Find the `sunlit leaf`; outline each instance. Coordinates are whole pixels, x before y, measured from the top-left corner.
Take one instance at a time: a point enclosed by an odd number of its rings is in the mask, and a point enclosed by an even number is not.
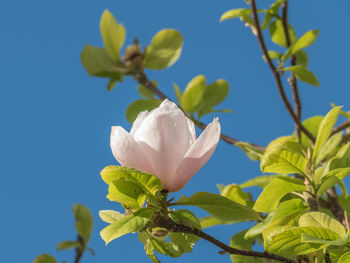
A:
[[[199,75],[192,79],[188,84],[182,96],[181,103],[182,108],[187,112],[194,112],[195,108],[200,104],[204,95],[206,86],[206,79],[204,75]]]
[[[126,111],[126,117],[130,123],[133,123],[137,117],[140,112],[145,111],[150,111],[156,108],[160,105],[162,101],[158,99],[152,98],[150,99],[140,99],[135,101],[131,104],[128,107]]]
[[[57,250],[59,251],[62,250],[66,250],[81,246],[79,242],[77,241],[62,241],[64,242],[60,242],[57,246]]]
[[[155,70],[167,68],[174,64],[177,61],[181,54],[183,43],[183,39],[181,34],[177,30],[171,29],[165,29],[158,32],[153,38],[150,45],[146,47],[144,55],[144,67]]]
[[[75,220],[75,227],[78,233],[83,239],[85,244],[87,244],[90,238],[91,233],[93,228],[93,218],[91,213],[89,209],[85,206],[81,204],[75,204],[73,207],[73,213]]]
[[[108,223],[113,223],[123,218],[125,215],[113,210],[100,210],[99,213],[100,218],[105,222]]]
[[[42,254],[37,257],[36,257],[32,263],[57,263],[56,259],[52,256],[48,254]]]
[[[305,67],[301,65],[295,65],[297,66],[292,66],[283,68],[283,71],[292,71],[297,79],[309,84],[312,85],[319,87],[320,85],[316,76],[310,71]]]
[[[309,46],[313,44],[316,40],[319,33],[319,30],[311,30],[307,32],[301,37],[292,45],[291,45],[287,51],[284,59],[286,60],[287,59],[292,55],[299,51],[300,50]]]
[[[287,43],[285,34],[283,24],[281,19],[276,19],[276,20],[270,23],[269,28],[270,35],[273,42],[283,47],[287,47]],[[288,27],[289,31],[289,35],[290,37],[291,43],[294,43],[296,40],[296,35],[294,30],[292,26],[290,24]]]

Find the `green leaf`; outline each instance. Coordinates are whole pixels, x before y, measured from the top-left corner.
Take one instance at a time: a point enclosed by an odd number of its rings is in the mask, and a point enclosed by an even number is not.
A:
[[[284,30],[282,20],[280,19],[276,19],[276,20],[270,23],[269,28],[270,35],[273,42],[283,47],[287,47],[287,44]],[[291,43],[294,43],[295,42],[297,38],[294,30],[292,26],[290,25],[288,25],[289,33],[291,41]]]
[[[179,247],[172,243],[161,240],[156,238],[150,237],[150,240],[153,247],[157,252],[162,254],[164,255],[168,255],[172,257],[178,257],[182,255],[183,253],[180,249]]]
[[[297,64],[305,67],[306,69],[308,66],[308,57],[307,53],[303,50],[299,50],[295,55]]]
[[[327,113],[327,114],[322,121],[319,127],[316,139],[313,155],[313,159],[314,161],[317,157],[322,147],[326,142],[330,135],[335,124],[336,124],[341,107],[335,107]]]
[[[109,56],[113,59],[117,61],[120,61],[120,50],[123,45],[124,41],[125,41],[126,33],[125,29],[123,25],[119,25],[117,21],[113,16],[108,10],[105,10],[102,15],[101,17],[100,24],[100,28],[101,34],[106,51]]]
[[[139,84],[137,89],[141,97],[148,99],[150,99],[154,98],[154,93],[148,89],[148,88],[141,84]],[[156,86],[157,86],[157,82],[156,81],[152,81],[152,83]]]
[[[321,184],[317,191],[317,195],[318,193],[319,195],[325,192],[336,184],[340,182],[346,177],[350,174],[350,167],[346,168],[339,168],[332,170],[327,174],[321,177]]]
[[[309,84],[312,85],[319,87],[320,85],[317,78],[313,73],[303,66],[299,65],[295,65],[297,66],[286,67],[281,70],[286,71],[292,71],[297,79]]]
[[[207,228],[218,225],[231,224],[236,223],[236,221],[224,220],[214,216],[206,216],[199,219],[202,229]]]
[[[247,250],[251,251],[252,250],[252,246],[255,242],[255,238],[245,238],[246,232],[248,231],[244,230],[231,237],[230,246],[233,247],[237,249]],[[235,263],[261,263],[265,262],[265,260],[261,258],[250,257],[244,256],[235,255],[231,255],[231,260]]]
[[[287,226],[297,226],[298,224],[298,220],[301,215],[308,210],[308,206],[300,199],[293,199],[282,202],[278,207],[277,207],[273,213],[273,218],[268,226],[263,230],[263,235],[265,239],[271,232],[277,231],[275,230],[279,228]]]
[[[113,77],[111,78],[110,78],[107,84],[107,90],[110,91],[115,88],[116,85],[118,81],[122,81],[124,79],[122,78],[118,78],[120,79]]]
[[[126,216],[104,228],[100,233],[101,237],[106,243],[106,245],[113,240],[123,235],[130,233],[139,231],[146,227],[150,220],[153,215],[154,209],[152,208],[143,208],[130,215]]]
[[[221,22],[226,20],[235,18],[243,16],[249,16],[251,13],[251,9],[246,9],[240,8],[242,9],[234,9],[227,11],[221,16],[220,21]]]
[[[348,241],[348,235],[347,235],[342,238],[335,240],[326,240],[322,239],[307,235],[308,234],[302,234],[301,239],[302,242],[306,243],[323,244],[334,246],[344,246]]]
[[[252,202],[250,197],[248,193],[244,193],[241,189],[239,185],[233,184],[225,186],[224,186],[220,189],[221,195],[233,201],[245,206],[250,206]]]
[[[156,108],[160,105],[162,101],[158,99],[153,99],[143,99],[137,100],[128,106],[127,110],[126,111],[126,117],[130,123],[133,123],[136,119],[139,113],[146,110],[150,111]]]
[[[229,220],[239,222],[257,220],[261,220],[259,214],[250,208],[242,205],[220,195],[215,194],[206,192],[199,192],[188,198],[183,195],[177,202],[177,204],[182,205],[191,205],[196,206],[223,220]]]
[[[272,180],[277,177],[283,176],[287,176],[286,175],[272,174],[270,175],[265,175],[256,177],[247,181],[240,185],[241,188],[246,188],[254,186],[257,186],[261,188],[265,188],[270,182]]]
[[[279,254],[284,256],[295,257],[295,255],[303,255],[317,251],[323,248],[328,246],[328,244],[303,243],[301,239],[302,235],[305,234],[316,237],[321,239],[330,240],[335,240],[339,238],[339,236],[328,230],[322,227],[301,227],[289,226],[287,227],[283,227],[271,233],[265,238],[264,243],[264,247],[267,252]]]
[[[316,166],[324,160],[335,154],[338,148],[338,147],[342,141],[342,132],[339,132],[335,134],[328,139],[321,148],[316,158],[315,162]]]
[[[291,192],[296,191],[304,191],[306,190],[305,186],[301,180],[287,177],[281,177],[273,179],[265,188],[258,198],[253,208],[255,211],[262,212],[270,212],[274,210],[277,206],[282,197]]]
[[[125,217],[125,214],[122,214],[116,211],[112,210],[100,210],[99,213],[100,218],[105,222],[108,223],[113,223]]]
[[[206,79],[204,75],[199,75],[192,79],[188,84],[182,96],[181,102],[181,106],[184,110],[186,112],[194,112],[195,108],[200,104],[204,95],[206,86]]]
[[[335,233],[341,237],[347,236],[346,235],[346,231],[344,227],[341,223],[324,213],[315,211],[313,211],[302,215],[299,219],[299,226],[306,227],[310,226],[315,227],[322,227],[334,232]]]
[[[77,241],[62,241],[64,242],[60,242],[57,246],[57,250],[59,251],[62,250],[66,250],[81,246],[79,242]]]
[[[272,220],[274,216],[274,215],[273,211],[272,213],[268,214],[268,216],[261,222],[255,225],[248,230],[245,234],[244,238],[246,239],[254,237],[260,234],[265,230]]]
[[[123,179],[118,179],[109,184],[108,194],[107,197],[109,200],[118,202],[124,205],[125,206],[130,207],[137,210],[141,208],[146,200],[146,193],[142,187],[136,182],[132,181],[127,181]]]
[[[32,263],[57,263],[56,259],[52,256],[48,254],[42,254],[37,257],[36,257]]]
[[[123,179],[129,181],[135,182],[142,186],[146,191],[154,195],[159,191],[162,190],[162,185],[160,179],[157,177],[148,173],[143,172],[133,168],[122,166],[106,166],[101,172],[102,179],[108,184],[109,184],[118,179]]]
[[[264,152],[264,151],[255,147],[249,143],[247,142],[239,142],[234,145],[236,146],[243,150],[250,159],[256,161],[260,160]]]
[[[75,220],[75,226],[76,230],[78,233],[83,239],[85,244],[87,244],[90,238],[91,233],[93,228],[93,218],[91,213],[89,209],[85,206],[81,204],[75,204],[73,207],[73,213]]]
[[[280,61],[282,59],[283,55],[282,53],[271,50],[270,51],[269,49],[268,54],[271,59],[274,59]],[[263,58],[266,62],[266,57],[264,56],[263,57]]]
[[[174,83],[173,84],[174,89],[178,104],[181,105],[182,105],[182,97],[183,95],[179,87]]]
[[[191,252],[195,243],[200,239],[199,237],[191,234],[170,232],[169,236],[170,242],[176,245],[182,253]],[[168,215],[177,223],[201,230],[201,225],[199,221],[193,213],[189,211],[184,209],[182,209],[175,211],[174,212]]]
[[[303,126],[310,131],[310,132],[315,138],[317,135],[317,133],[320,125],[324,117],[322,116],[314,116],[312,117],[307,119],[303,122]],[[302,145],[307,146],[305,147],[313,146],[313,144],[307,136],[303,133],[301,133],[301,139]]]
[[[316,40],[318,36],[319,32],[319,30],[311,30],[307,32],[301,37],[292,45],[289,48],[286,53],[284,60],[286,60],[292,55],[296,54],[296,52],[313,44]]]
[[[341,256],[337,262],[338,263],[346,263],[350,262],[350,251],[348,252],[347,252]]]
[[[177,30],[171,29],[165,29],[158,32],[153,38],[150,45],[146,47],[144,55],[144,67],[155,70],[167,68],[174,64],[177,61],[181,54],[183,43],[183,39],[181,34]]]
[[[203,113],[208,109],[210,109],[222,102],[227,96],[229,92],[229,85],[227,81],[225,80],[219,79],[210,85],[205,87],[205,91],[199,105],[197,109],[198,113],[200,119],[204,114]]]
[[[120,62],[119,63],[111,59],[103,48],[95,47],[90,45],[86,45],[83,50],[81,54],[81,61],[90,76],[107,77],[112,77],[118,81],[122,81],[124,72],[126,74],[126,69],[124,65]]]
[[[335,156],[328,162],[327,166],[327,170],[331,170],[339,168],[343,168],[350,167],[350,143],[347,143],[340,148]]]

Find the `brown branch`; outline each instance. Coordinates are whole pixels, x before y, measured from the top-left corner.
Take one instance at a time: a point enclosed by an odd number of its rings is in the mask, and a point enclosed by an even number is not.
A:
[[[271,70],[277,85],[277,87],[283,102],[287,110],[291,116],[294,122],[303,133],[313,142],[315,142],[315,138],[302,124],[299,120],[292,107],[288,100],[284,90],[283,87],[280,75],[273,63],[268,53],[262,33],[258,16],[255,0],[251,0],[251,6],[253,17],[255,27],[259,44],[265,57],[269,67]]]
[[[79,263],[82,256],[84,252],[84,251],[83,247],[85,246],[83,238],[79,235],[78,236],[77,241],[79,242],[81,246],[77,246],[75,249],[75,256],[74,263]]]
[[[157,226],[162,227],[166,229],[171,232],[186,233],[195,235],[204,239],[218,247],[224,251],[218,253],[223,254],[233,254],[243,256],[248,256],[252,257],[272,259],[277,261],[289,263],[295,263],[295,261],[278,255],[265,252],[261,252],[237,249],[229,246],[225,244],[211,236],[205,233],[198,229],[189,227],[175,222],[170,219],[170,218],[162,216],[158,216],[156,222]]]
[[[300,122],[301,122],[301,107],[302,109],[300,97],[297,85],[297,80],[294,73],[292,72],[291,71],[291,76],[289,80],[290,85],[292,89],[294,105],[294,110],[295,114]],[[282,22],[285,35],[286,39],[287,46],[288,48],[292,45],[291,40],[289,32],[288,13],[288,0],[286,0],[286,1],[282,3]],[[301,138],[300,129],[298,125],[295,124],[295,127],[297,135],[300,142]],[[296,64],[296,58],[293,54],[293,56],[291,56],[291,66],[295,66]]]
[[[331,136],[349,127],[350,127],[350,121],[348,120],[344,122],[337,127],[333,129],[332,134],[331,132]]]
[[[138,80],[139,84],[141,84],[151,91],[152,92],[159,98],[162,100],[166,99],[171,100],[149,80],[145,74],[141,72],[142,73],[135,74],[134,77]],[[238,144],[236,143],[242,142],[239,140],[231,137],[225,134],[221,133],[220,138],[227,143],[233,145]],[[205,129],[207,125],[203,123],[196,120],[193,121],[196,125],[196,126],[203,130]],[[249,143],[253,146],[263,151],[267,148],[265,147],[260,145]],[[180,106],[179,108],[182,110]]]

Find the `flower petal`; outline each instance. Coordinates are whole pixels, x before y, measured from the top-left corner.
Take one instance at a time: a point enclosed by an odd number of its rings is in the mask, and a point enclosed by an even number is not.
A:
[[[149,112],[150,111],[147,110],[140,112],[137,117],[132,126],[131,131],[130,129],[130,134],[133,136],[138,128],[139,128],[145,118],[148,116]]]
[[[178,191],[183,188],[190,179],[209,159],[213,153],[217,145],[220,138],[220,133],[221,129],[220,124],[216,117],[213,122],[209,124],[199,137],[186,153],[180,165],[177,170],[175,176],[171,180],[169,184],[170,188],[166,190],[174,192]]]
[[[113,154],[116,159],[121,165],[135,168],[149,173],[153,173],[153,170],[148,161],[147,156],[131,135],[123,128],[119,126],[113,126],[112,129],[110,139],[110,144]]]
[[[164,100],[160,106],[149,113],[135,133],[134,138],[148,156],[154,171],[154,175],[159,176],[165,188],[167,186],[169,179],[173,177],[183,157],[193,142],[193,135],[189,126],[188,121],[184,114],[176,105],[176,104],[168,100]]]

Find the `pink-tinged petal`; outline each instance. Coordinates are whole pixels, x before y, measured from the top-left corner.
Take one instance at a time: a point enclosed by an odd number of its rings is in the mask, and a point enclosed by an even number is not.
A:
[[[113,154],[116,159],[121,165],[135,168],[149,173],[153,173],[153,170],[147,159],[147,155],[143,151],[142,149],[137,143],[134,139],[126,130],[119,126],[113,126],[112,129],[110,139],[110,144]]]
[[[191,136],[191,144],[193,144],[194,143],[196,139],[196,135],[195,126],[193,121],[186,117],[187,122],[188,126]]]
[[[209,159],[213,153],[217,145],[220,138],[220,134],[221,130],[220,123],[216,117],[213,122],[209,124],[199,137],[186,153],[174,177],[172,177],[169,183],[169,191],[176,192],[183,188],[190,179]]]
[[[177,107],[175,103],[165,100],[160,106],[149,113],[135,133],[134,138],[148,156],[154,171],[154,174],[160,178],[164,186],[168,185],[169,179],[173,177],[183,157],[191,145],[193,140],[193,135],[189,127],[187,119],[182,111]]]
[[[135,133],[142,123],[144,119],[148,116],[149,112],[150,111],[145,110],[145,111],[140,112],[137,117],[133,124],[131,129],[130,132],[130,133],[133,137]]]

